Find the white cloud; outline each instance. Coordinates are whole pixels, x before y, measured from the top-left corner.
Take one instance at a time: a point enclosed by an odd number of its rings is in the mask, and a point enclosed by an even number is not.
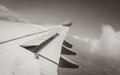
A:
[[[77,40],[79,40],[79,42],[83,41],[89,45],[90,47],[89,46],[90,49],[88,51],[93,54],[97,54],[108,57],[116,59],[119,59],[120,53],[120,32],[115,32],[113,28],[109,25],[104,25],[102,28],[102,34],[100,38],[98,39],[83,38],[81,38],[81,37],[77,35],[73,35],[72,37]]]
[[[97,51],[101,54],[102,54],[106,56],[108,56],[112,58],[118,58],[120,55],[120,45],[119,47],[120,43],[120,38],[118,38],[120,34],[119,33],[114,31],[114,30],[110,25],[106,25],[105,27],[104,25],[102,29],[103,33],[100,39],[99,40],[97,48],[95,49],[97,53]]]
[[[23,16],[16,13],[9,9],[4,6],[0,5],[0,20],[5,20],[9,21],[20,22],[29,23],[29,21],[23,17]]]
[[[77,35],[72,35],[73,38],[80,41],[83,41],[87,43],[91,40],[88,38],[84,38]]]

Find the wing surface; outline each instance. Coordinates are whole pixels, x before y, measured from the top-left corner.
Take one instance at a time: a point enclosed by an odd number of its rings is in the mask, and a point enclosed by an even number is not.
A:
[[[2,62],[0,62],[0,74],[3,75],[40,75],[56,75],[58,74],[57,71],[61,54],[61,48],[66,35],[71,25],[71,22],[66,23],[58,26],[49,27],[45,28],[44,26],[39,26],[32,24],[14,23],[15,22],[0,21],[0,58]],[[8,64],[10,65],[5,65]]]

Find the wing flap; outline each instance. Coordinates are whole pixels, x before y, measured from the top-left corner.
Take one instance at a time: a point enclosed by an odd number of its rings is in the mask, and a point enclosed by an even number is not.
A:
[[[23,38],[23,40],[22,39],[18,41],[21,46],[27,49],[33,50],[31,51],[35,53],[36,53],[53,61],[59,64],[59,62],[61,51],[61,47],[65,38],[66,35],[69,29],[70,28],[62,25],[60,25],[56,27],[55,28],[43,33],[38,34],[33,36],[28,36],[30,37]],[[24,39],[24,42],[21,41],[23,41]]]

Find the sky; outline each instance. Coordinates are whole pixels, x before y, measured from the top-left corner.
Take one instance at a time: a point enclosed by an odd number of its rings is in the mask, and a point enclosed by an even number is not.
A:
[[[78,35],[81,37],[86,38],[100,38],[100,37],[102,34],[102,26],[105,25],[110,25],[116,30],[114,31],[119,31],[120,29],[120,9],[120,4],[119,6],[120,1],[118,0],[108,0],[110,1],[104,0],[0,0],[0,4],[13,11],[21,15],[25,16],[25,18],[29,20],[31,23],[42,24],[51,24],[55,25],[60,24],[68,20],[72,20],[73,21],[73,25],[69,33],[69,34],[73,34]]]
[[[41,25],[48,24],[56,25],[61,24],[66,21],[68,20],[72,20],[73,22],[73,24],[70,31],[67,39],[70,41],[72,40],[73,48],[73,50],[78,50],[77,54],[79,54],[75,57],[79,57],[77,60],[78,63],[80,60],[80,66],[82,65],[81,62],[82,58],[81,55],[83,55],[85,59],[86,56],[90,57],[90,55],[98,55],[112,59],[115,59],[120,61],[119,56],[120,58],[120,20],[120,1],[118,0],[0,0],[0,10],[0,19],[5,19],[6,21],[6,18],[12,21],[15,21],[27,23],[33,23]],[[86,64],[87,63],[94,64],[93,61],[89,58],[86,59],[84,63]],[[109,61],[105,59],[105,63],[107,61],[109,62],[107,64],[112,63],[115,65],[117,65],[112,62],[110,62]],[[81,67],[78,72],[78,73],[82,71]],[[112,66],[115,67],[118,71],[119,67]],[[96,65],[97,64],[93,65],[91,66],[94,67],[96,66]],[[97,71],[101,66],[99,68],[97,67],[96,68]],[[89,59],[90,59],[91,63],[89,61],[88,59]],[[90,69],[91,71],[91,67],[90,65]],[[86,68],[85,72],[86,74],[86,70],[87,70]],[[70,69],[70,73],[72,72]],[[101,70],[99,72],[103,73],[101,71]],[[113,72],[116,73],[116,72],[117,71]],[[104,61],[103,59],[101,60]],[[116,74],[111,74],[114,75]]]
[[[72,37],[73,37],[76,43],[74,43],[74,46],[78,44],[77,50],[78,49],[81,49],[87,52],[89,54],[96,55],[96,53],[98,57],[98,55],[110,58],[117,60],[120,60],[119,58],[120,56],[120,46],[119,48],[120,42],[120,31],[117,31],[117,32],[109,25],[104,25],[106,26],[102,26],[102,34],[99,39],[93,39],[87,38],[83,38],[77,35],[73,35]],[[79,41],[78,43],[76,42]],[[81,52],[80,50],[78,51]]]

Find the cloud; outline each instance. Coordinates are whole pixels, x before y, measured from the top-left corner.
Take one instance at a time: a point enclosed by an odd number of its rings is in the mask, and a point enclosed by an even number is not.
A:
[[[72,37],[76,40],[83,41],[87,43],[92,39],[86,38],[84,38],[77,35],[72,35]]]
[[[9,21],[18,22],[29,23],[29,21],[28,20],[24,18],[25,17],[21,15],[16,13],[9,9],[4,6],[0,5],[0,20],[5,20]]]
[[[93,50],[96,50],[94,51],[102,55],[108,56],[109,57],[118,59],[120,55],[120,45],[119,47],[120,43],[120,39],[119,36],[120,38],[120,33],[119,32],[115,32],[113,28],[109,25],[106,25],[105,27],[104,25],[102,29],[103,33],[101,37],[98,42],[97,47]]]
[[[102,34],[100,38],[98,39],[83,38],[77,35],[73,35],[72,37],[77,40],[79,40],[79,42],[83,41],[88,44],[89,48],[89,50],[88,51],[92,54],[96,54],[107,57],[117,59],[119,59],[120,53],[120,31],[116,32],[114,30],[110,25],[104,25],[102,28]]]

